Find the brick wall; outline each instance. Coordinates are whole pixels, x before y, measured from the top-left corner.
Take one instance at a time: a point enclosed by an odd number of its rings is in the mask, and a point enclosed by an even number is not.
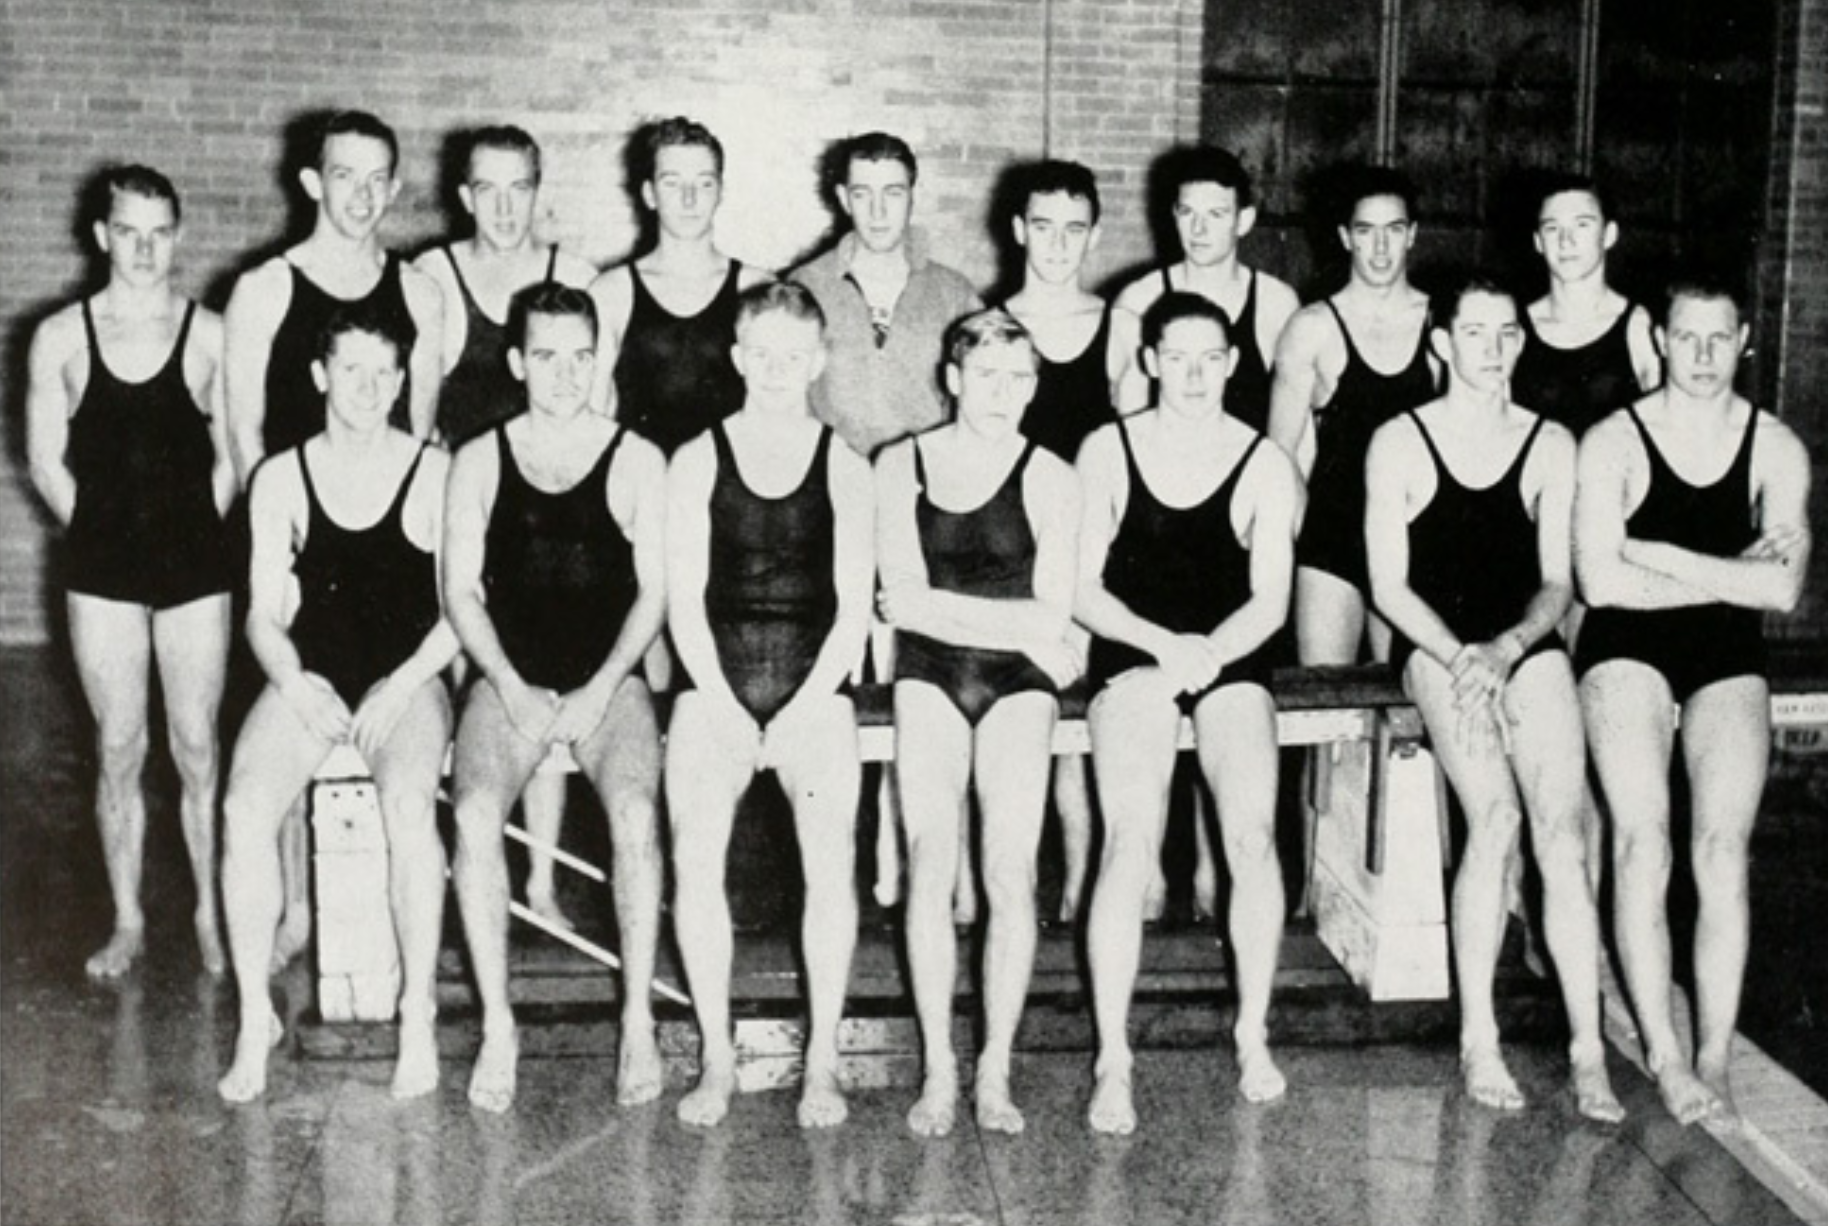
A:
[[[76,187],[99,165],[144,159],[172,175],[185,199],[186,228],[179,283],[220,309],[233,271],[285,236],[289,202],[278,175],[288,125],[321,108],[356,105],[379,113],[401,132],[404,192],[385,234],[393,245],[413,246],[446,229],[436,170],[445,134],[483,121],[517,121],[541,139],[548,157],[542,231],[600,264],[624,257],[636,236],[619,162],[625,133],[644,117],[687,112],[717,130],[731,154],[720,240],[734,255],[769,266],[789,264],[824,234],[830,217],[815,192],[817,156],[833,138],[879,126],[906,136],[923,158],[916,222],[929,228],[936,254],[987,287],[996,275],[996,248],[985,227],[990,187],[1007,162],[1048,151],[1085,160],[1109,183],[1105,240],[1095,278],[1148,256],[1142,196],[1146,165],[1164,146],[1197,130],[1201,11],[1198,0],[576,0],[395,0],[382,6],[345,0],[0,0],[0,206],[7,220],[0,291],[0,405],[0,642],[42,641],[50,631],[44,584],[45,527],[23,473],[23,359],[32,324],[83,286],[87,269],[74,227]]]

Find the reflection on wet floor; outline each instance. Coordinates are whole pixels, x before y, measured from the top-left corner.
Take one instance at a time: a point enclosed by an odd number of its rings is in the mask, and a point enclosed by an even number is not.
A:
[[[1288,1047],[1281,1058],[1293,1086],[1287,1101],[1264,1109],[1242,1104],[1230,1055],[1213,1047],[1139,1053],[1134,1079],[1141,1129],[1132,1139],[1094,1138],[1082,1121],[1091,1068],[1085,1052],[1018,1055],[1013,1084],[1030,1122],[1020,1138],[979,1134],[965,1115],[951,1138],[919,1143],[905,1131],[906,1086],[855,1091],[850,1124],[829,1134],[804,1134],[794,1125],[792,1092],[740,1094],[724,1127],[706,1134],[675,1122],[676,1088],[652,1107],[617,1110],[609,1057],[527,1059],[515,1111],[503,1119],[470,1110],[463,1096],[463,1064],[447,1058],[439,1094],[405,1105],[388,1098],[386,1061],[303,1060],[290,1045],[274,1058],[269,1096],[254,1106],[229,1110],[213,1093],[234,1037],[233,989],[201,975],[188,930],[189,888],[167,785],[155,772],[147,880],[150,954],[125,983],[105,988],[82,979],[82,958],[106,936],[109,911],[69,712],[46,701],[0,738],[0,1086],[0,1216],[8,1223],[85,1226],[125,1223],[370,1226],[452,1223],[784,1223],[964,1226],[974,1223],[1327,1226],[1332,1223],[1745,1226],[1798,1220],[1702,1132],[1674,1127],[1640,1074],[1615,1057],[1612,1072],[1631,1117],[1617,1130],[1581,1124],[1564,1091],[1565,1055],[1552,1043],[1519,1044],[1512,1065],[1532,1105],[1509,1117],[1472,1106],[1459,1091],[1452,1046]],[[311,980],[297,965],[274,985],[292,1022],[310,1002]]]

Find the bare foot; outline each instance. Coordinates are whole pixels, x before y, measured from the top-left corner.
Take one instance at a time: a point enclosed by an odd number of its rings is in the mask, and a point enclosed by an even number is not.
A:
[[[269,1007],[264,1020],[256,1019],[244,1020],[237,1036],[235,1055],[229,1071],[218,1082],[218,1094],[227,1102],[234,1104],[248,1103],[260,1097],[265,1092],[268,1054],[278,1046],[283,1036],[283,1025]]]
[[[423,1096],[436,1090],[440,1076],[434,1016],[428,1013],[413,1015],[402,1011],[399,1027],[397,1059],[389,1093],[397,1101]]]
[[[529,885],[528,894],[528,903],[529,909],[546,921],[568,931],[575,930],[575,924],[558,904],[550,887],[536,890]]]
[[[664,1083],[664,1067],[657,1045],[651,1018],[645,1025],[625,1023],[622,1028],[617,1071],[617,1102],[619,1106],[632,1107],[651,1102],[660,1096]]]
[[[1699,1121],[1708,1131],[1717,1135],[1728,1135],[1738,1132],[1744,1124],[1731,1089],[1727,1059],[1716,1060],[1698,1056],[1696,1070],[1699,1079],[1718,1101],[1718,1109],[1705,1116]]]
[[[1525,1105],[1525,1098],[1509,1071],[1496,1044],[1484,1044],[1461,1051],[1461,1063],[1466,1092],[1478,1104],[1499,1111],[1520,1111]]]
[[[1088,1107],[1088,1123],[1093,1130],[1102,1134],[1127,1136],[1134,1132],[1137,1123],[1132,1097],[1130,1066],[1126,1063],[1096,1074],[1094,1090]]]
[[[1013,1101],[1006,1067],[993,1069],[989,1063],[980,1061],[974,1083],[975,1116],[980,1129],[1012,1135],[1020,1135],[1025,1130],[1025,1118]]]
[[[1158,867],[1145,895],[1143,909],[1143,918],[1145,923],[1155,923],[1161,920],[1165,911],[1167,888],[1165,877]]]
[[[311,918],[308,910],[302,909],[285,915],[276,934],[269,966],[270,977],[280,975],[292,961],[303,953],[309,943],[311,935]]]
[[[892,907],[901,901],[900,884],[898,874],[891,872],[878,877],[873,886],[873,896],[877,905],[885,910]]]
[[[502,1113],[512,1108],[516,1087],[518,1050],[516,1030],[509,1028],[502,1031],[486,1031],[474,1065],[468,1087],[468,1099],[473,1106],[489,1112]]]
[[[127,973],[143,949],[143,930],[139,928],[121,928],[115,930],[107,945],[89,958],[85,964],[85,973],[89,978],[102,981],[119,979]]]
[[[969,928],[975,924],[978,916],[978,897],[975,887],[961,887],[954,895],[952,915],[954,925],[959,928]]]
[[[1260,1105],[1281,1098],[1287,1091],[1287,1081],[1272,1057],[1266,1040],[1259,1037],[1237,1037],[1237,1058],[1240,1070],[1239,1093],[1249,1102]]]
[[[1596,1057],[1578,1057],[1572,1062],[1571,1081],[1578,1113],[1584,1118],[1606,1124],[1615,1124],[1623,1121],[1626,1112],[1613,1091],[1603,1055]]]
[[[1679,1058],[1668,1062],[1659,1070],[1653,1071],[1660,1097],[1671,1116],[1680,1124],[1686,1126],[1703,1121],[1723,1110],[1724,1106],[1713,1090],[1685,1066]]]
[[[843,1124],[848,1117],[848,1105],[844,1097],[841,1080],[835,1068],[809,1065],[803,1079],[802,1095],[797,1108],[797,1122],[802,1129],[829,1128]]]
[[[735,1088],[735,1073],[733,1064],[723,1061],[708,1061],[703,1063],[700,1077],[696,1086],[681,1099],[677,1107],[677,1119],[690,1126],[709,1128],[717,1126],[726,1117]]]
[[[213,908],[199,908],[194,918],[194,925],[201,961],[205,972],[212,977],[221,977],[227,971],[227,960],[221,938],[218,918]]]
[[[917,1136],[928,1138],[945,1137],[954,1126],[958,1093],[956,1065],[948,1064],[930,1067],[925,1076],[921,1095],[907,1113],[908,1128]]]
[[[1063,891],[1058,912],[1058,919],[1061,925],[1072,925],[1076,920],[1079,911],[1080,901],[1079,892],[1075,891]]]

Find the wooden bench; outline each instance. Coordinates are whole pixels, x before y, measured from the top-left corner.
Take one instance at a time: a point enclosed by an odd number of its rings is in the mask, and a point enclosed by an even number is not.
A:
[[[1326,747],[1316,797],[1321,813],[1312,854],[1309,900],[1319,938],[1373,1001],[1445,999],[1450,991],[1447,921],[1445,789],[1418,716],[1384,666],[1278,671],[1273,683],[1281,745]],[[319,1013],[327,1021],[384,1021],[394,1013],[399,981],[386,889],[387,847],[372,783],[358,753],[344,745],[327,758],[312,787]],[[1819,737],[1828,727],[1828,673],[1795,667],[1773,675],[1773,720],[1781,735]],[[862,686],[856,694],[861,753],[866,761],[888,761],[894,757],[894,732],[887,686]],[[1082,699],[1066,699],[1052,745],[1057,756],[1090,752]],[[576,769],[561,751],[541,769]],[[1181,746],[1193,745],[1191,721],[1182,720]]]

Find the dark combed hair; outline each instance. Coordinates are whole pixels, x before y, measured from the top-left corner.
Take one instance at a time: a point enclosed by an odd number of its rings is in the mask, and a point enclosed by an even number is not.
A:
[[[92,220],[106,224],[116,200],[120,195],[129,194],[149,199],[166,201],[170,205],[174,223],[181,221],[181,206],[177,192],[169,178],[157,170],[142,164],[131,164],[106,168],[97,178],[91,204]]]
[[[1041,359],[1030,332],[1006,309],[990,308],[957,319],[948,329],[945,341],[946,363],[962,369],[966,357],[975,350],[997,344],[1016,344],[1024,346],[1030,355],[1033,368],[1038,371]]]
[[[1731,302],[1742,324],[1747,321],[1747,295],[1742,274],[1705,260],[1691,260],[1675,270],[1666,283],[1655,321],[1666,328],[1675,302],[1681,298]]]
[[[638,179],[644,183],[652,180],[655,175],[660,151],[672,147],[701,147],[711,153],[717,175],[721,178],[724,172],[725,154],[721,141],[703,124],[683,116],[675,116],[645,125],[640,132]]]
[[[767,281],[752,286],[739,293],[735,325],[739,329],[749,321],[767,313],[778,312],[786,314],[793,318],[816,323],[822,335],[826,325],[826,317],[815,296],[802,285],[791,281]]]
[[[389,151],[390,170],[397,169],[399,160],[399,142],[396,134],[391,127],[370,112],[358,110],[345,110],[332,113],[324,119],[319,129],[311,165],[321,172],[325,166],[323,161],[329,141],[338,135],[359,135],[383,142]]]
[[[1472,268],[1459,271],[1445,280],[1440,288],[1430,299],[1430,326],[1450,330],[1465,297],[1477,293],[1508,297],[1521,315],[1523,303],[1516,291],[1498,274],[1488,268]]]
[[[587,320],[594,341],[599,334],[599,318],[595,302],[588,292],[556,281],[538,282],[517,293],[511,298],[507,334],[511,348],[520,349],[525,345],[529,316],[536,315],[552,317],[577,316]]]
[[[1015,202],[1020,213],[1025,213],[1033,197],[1051,194],[1062,194],[1075,199],[1082,199],[1089,203],[1092,223],[1098,223],[1102,209],[1095,173],[1079,162],[1059,159],[1046,159],[1021,168]]]
[[[327,362],[338,339],[345,334],[360,333],[374,336],[390,346],[394,351],[398,363],[403,369],[408,361],[409,349],[400,322],[388,313],[364,301],[340,306],[335,309],[319,334],[316,355],[318,360]]]
[[[1615,216],[1611,198],[1592,176],[1578,173],[1558,170],[1544,173],[1537,182],[1538,191],[1536,212],[1534,220],[1539,220],[1542,210],[1553,197],[1568,193],[1583,193],[1592,197],[1597,204],[1603,220],[1614,220]]]
[[[1235,155],[1224,148],[1208,145],[1185,145],[1171,150],[1164,156],[1160,170],[1160,182],[1167,194],[1166,203],[1172,207],[1182,188],[1190,184],[1211,182],[1234,191],[1238,210],[1254,205],[1254,186],[1249,172]]]
[[[475,130],[468,135],[464,160],[466,181],[472,169],[477,152],[485,149],[518,153],[527,158],[536,185],[540,182],[542,174],[542,156],[539,144],[525,129],[515,125],[488,125]]]
[[[1170,290],[1159,297],[1146,311],[1142,320],[1142,346],[1151,349],[1157,347],[1170,324],[1183,319],[1205,319],[1217,323],[1229,347],[1233,342],[1233,324],[1227,313],[1215,303],[1201,295],[1179,290]]]
[[[1418,192],[1412,179],[1404,172],[1393,167],[1378,165],[1364,165],[1353,168],[1342,180],[1337,213],[1339,226],[1349,226],[1358,203],[1376,197],[1394,197],[1402,200],[1408,220],[1412,223],[1418,221]]]
[[[918,180],[918,163],[910,146],[901,138],[882,131],[872,131],[843,141],[837,167],[841,175],[840,184],[847,180],[850,164],[859,161],[897,161],[907,169],[911,186]]]

